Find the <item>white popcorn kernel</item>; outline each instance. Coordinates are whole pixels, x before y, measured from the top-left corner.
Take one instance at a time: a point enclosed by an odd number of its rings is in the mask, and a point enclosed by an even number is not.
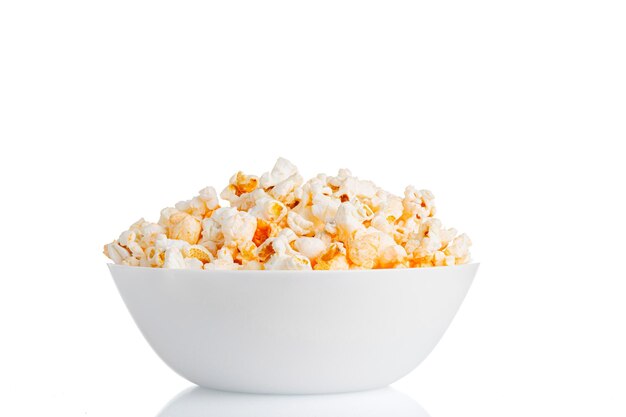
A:
[[[132,256],[128,250],[121,246],[115,241],[111,243],[104,246],[103,253],[109,258],[116,264],[122,264],[123,261],[127,259]]]
[[[121,233],[117,241],[118,244],[128,250],[134,258],[139,259],[144,258],[144,251],[140,244],[137,242],[138,236],[136,232],[131,230],[128,230]]]
[[[172,207],[168,207],[163,209],[162,209],[160,213],[160,218],[158,224],[166,228],[169,226],[169,220],[172,215],[181,211],[177,209]]]
[[[159,235],[156,240],[155,247],[158,251],[164,252],[171,248],[176,248],[180,250],[180,251],[184,250],[190,246],[190,244],[184,240],[172,239],[167,238],[166,235]]]
[[[394,244],[388,246],[381,250],[379,258],[379,263],[382,268],[394,268],[400,264],[405,264],[407,257],[407,253],[405,249],[400,245]]]
[[[333,221],[341,204],[341,200],[322,194],[316,194],[313,196],[312,203],[311,212],[313,216],[323,223],[327,223]]]
[[[275,199],[269,197],[265,197],[256,201],[255,205],[247,212],[256,217],[272,223],[278,223],[286,216],[289,210],[283,203]]]
[[[310,260],[303,256],[290,255],[288,254],[282,255],[274,254],[265,264],[265,269],[268,270],[276,269],[281,270],[310,270],[312,269]]]
[[[235,270],[240,269],[240,265],[234,262],[233,258],[232,253],[228,248],[223,248],[218,251],[217,258],[213,261],[209,263],[204,264],[204,269],[209,270]]]
[[[273,187],[289,178],[298,173],[297,167],[287,160],[281,157],[276,162],[274,166],[271,171],[263,174],[260,179],[260,185],[265,189]]]
[[[377,198],[372,200],[372,207],[378,216],[379,215],[383,216],[390,222],[394,222],[402,217],[404,209],[403,205],[403,201],[400,197],[388,194],[389,193],[377,193]]]
[[[216,191],[214,187],[209,186],[200,190],[198,198],[203,201],[208,209],[213,210],[219,208],[219,202]]]
[[[265,269],[268,270],[276,269],[287,270],[308,270],[312,269],[310,260],[306,257],[291,248],[288,237],[280,235],[271,242],[274,252],[270,257],[265,264]]]
[[[324,195],[328,197],[332,196],[332,190],[326,183],[326,176],[322,174],[317,174],[319,175],[311,179],[295,190],[294,193],[295,197],[299,200],[299,205],[293,209],[299,211],[306,207],[308,207],[312,204],[314,195]]]
[[[460,264],[465,263],[469,261],[469,248],[472,243],[468,236],[465,234],[461,234],[454,239],[447,247],[444,251],[445,254],[449,256],[454,256],[456,264]]]
[[[373,182],[361,180],[355,177],[348,177],[342,182],[337,190],[333,194],[347,200],[362,199],[371,199],[376,195],[378,188]]]
[[[187,269],[203,269],[203,262],[198,259],[194,258],[185,258],[184,261],[186,270]]]
[[[156,223],[143,222],[140,229],[140,238],[139,242],[141,246],[145,249],[154,245],[158,236],[166,233],[166,229],[162,226]]]
[[[384,233],[391,235],[395,233],[396,229],[393,223],[391,223],[382,213],[374,216],[371,221],[371,226],[379,230]]]
[[[176,269],[185,269],[186,265],[185,260],[182,253],[180,249],[176,247],[171,247],[165,251],[165,258],[163,268]]]
[[[122,264],[128,266],[139,266],[141,265],[141,261],[139,259],[132,257],[130,257],[122,261]]]
[[[327,182],[329,185],[337,189],[343,185],[347,179],[352,177],[352,174],[350,170],[346,169],[340,169],[338,172],[337,176],[333,177],[328,177]]]
[[[313,237],[300,237],[294,241],[294,246],[297,251],[301,253],[305,256],[310,259],[315,259],[319,257],[326,248],[327,245],[321,239]]]
[[[335,218],[335,223],[339,233],[343,233],[344,239],[351,237],[356,231],[364,228],[363,222],[365,219],[364,214],[360,212],[358,207],[349,202],[345,202],[340,205]]]
[[[236,212],[235,214],[223,220],[221,227],[222,232],[224,236],[224,246],[236,246],[241,243],[252,241],[257,227],[257,218],[246,212]]]
[[[295,233],[294,231],[289,228],[283,228],[279,233],[277,237],[284,239],[286,242],[290,243],[295,241],[298,237]]]
[[[297,199],[295,191],[302,183],[302,177],[298,174],[291,175],[292,176],[277,184],[268,191],[268,193],[278,200],[279,200],[291,206],[295,203]]]
[[[177,210],[182,211],[199,218],[202,218],[210,215],[213,210],[219,208],[219,201],[215,189],[212,187],[206,187],[199,191],[199,195],[190,200],[182,201],[176,204],[175,207]]]
[[[255,260],[256,261],[251,261],[246,263],[241,269],[246,270],[264,270],[264,264],[260,262]]]
[[[315,229],[315,224],[304,217],[298,213],[294,211],[289,211],[287,218],[287,223],[292,230],[298,235],[303,236],[313,234]]]
[[[416,217],[419,219],[425,219],[434,216],[435,213],[434,196],[429,190],[417,190],[412,186],[408,186],[405,190],[405,197],[403,201],[404,212],[403,216],[406,218],[411,217]]]
[[[211,218],[207,218],[202,221],[202,229],[201,238],[199,244],[206,247],[214,254],[217,250],[216,246],[220,246],[224,243],[224,238],[223,234],[221,230],[221,226],[215,219]]]

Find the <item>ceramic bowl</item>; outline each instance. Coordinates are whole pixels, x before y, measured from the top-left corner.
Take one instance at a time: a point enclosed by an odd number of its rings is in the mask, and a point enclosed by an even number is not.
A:
[[[109,265],[116,285],[135,322],[153,349],[174,371],[195,384],[212,389],[252,393],[295,394],[335,393],[367,390],[387,386],[412,371],[433,349],[449,325],[466,295],[478,267],[477,263],[448,267],[338,271],[215,271],[149,268]]]

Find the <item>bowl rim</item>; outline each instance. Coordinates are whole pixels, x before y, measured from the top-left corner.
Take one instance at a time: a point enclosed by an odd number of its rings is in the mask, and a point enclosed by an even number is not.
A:
[[[407,273],[413,271],[449,270],[464,269],[471,267],[478,267],[481,263],[473,260],[467,263],[457,265],[449,266],[415,267],[411,268],[390,268],[368,269],[330,270],[230,270],[224,269],[212,270],[196,269],[174,268],[161,268],[138,266],[132,266],[107,262],[107,265],[110,270],[121,269],[132,269],[156,271],[164,271],[180,273],[185,273],[189,272],[196,273],[203,273],[207,275],[219,274],[234,275],[276,274],[287,275],[300,274],[304,275],[313,273],[317,275],[358,273],[356,274],[373,274],[394,271],[393,274]]]

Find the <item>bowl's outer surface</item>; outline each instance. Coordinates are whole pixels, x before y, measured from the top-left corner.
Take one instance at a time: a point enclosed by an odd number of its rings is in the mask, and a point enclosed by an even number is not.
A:
[[[177,373],[200,386],[222,390],[255,393],[303,394],[357,391],[386,386],[410,372],[430,353],[452,320],[468,290],[478,267],[475,263],[452,267],[359,271],[218,271],[156,269],[109,265],[117,287],[137,325],[156,353]]]

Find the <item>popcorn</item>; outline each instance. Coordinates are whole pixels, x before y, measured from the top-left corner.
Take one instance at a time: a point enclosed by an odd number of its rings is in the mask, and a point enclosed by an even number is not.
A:
[[[253,216],[246,212],[238,211],[232,215],[228,217],[222,222],[221,229],[224,236],[224,246],[235,246],[252,240],[257,226],[257,219]]]
[[[368,219],[369,214],[362,208],[350,202],[345,202],[340,205],[335,217],[335,223],[338,233],[341,233],[344,241],[346,241],[352,237],[356,231],[364,228],[363,222]]]
[[[307,220],[304,216],[300,214],[295,211],[289,211],[287,218],[287,223],[290,228],[297,234],[301,236],[306,236],[314,233],[315,224],[311,221]]]
[[[396,245],[393,238],[377,229],[370,227],[370,228],[358,230],[348,242],[348,257],[352,263],[369,269],[378,267],[382,253],[388,248]]]
[[[119,244],[117,241],[112,242],[112,243],[105,245],[103,251],[104,255],[113,260],[115,264],[120,264],[124,261],[131,256],[130,252]]]
[[[277,236],[277,227],[274,225],[264,220],[259,218],[257,221],[257,227],[253,236],[252,242],[256,245],[259,246],[265,242],[269,237]]]
[[[469,248],[472,244],[470,238],[465,234],[461,234],[453,240],[451,244],[448,245],[444,251],[444,253],[450,257],[449,264],[460,264],[469,262]],[[451,261],[452,256],[454,258],[454,262]]]
[[[345,270],[350,269],[350,264],[346,255],[346,250],[342,242],[336,242],[331,244],[320,254],[316,260],[314,268],[316,270]]]
[[[236,203],[244,196],[251,193],[257,189],[259,182],[258,177],[245,175],[242,171],[240,171],[232,176],[227,187],[221,192],[220,197],[228,201],[232,204]]]
[[[186,258],[194,258],[202,262],[202,264],[211,262],[214,258],[213,254],[205,247],[200,245],[193,245],[184,249],[184,254]]]
[[[299,237],[294,242],[294,246],[296,250],[305,256],[310,259],[316,259],[323,253],[327,246],[324,241],[318,238],[312,237]]]
[[[332,270],[450,266],[469,262],[471,241],[465,234],[457,235],[456,229],[446,229],[435,216],[434,196],[430,191],[407,187],[402,198],[376,186],[373,182],[360,179],[344,168],[335,176],[320,174],[304,182],[295,165],[283,158],[279,158],[273,168],[259,177],[238,172],[232,176],[220,196],[230,206],[222,207],[213,186],[204,188],[194,197],[162,210],[158,223],[147,222],[143,218],[134,223],[115,240],[104,246],[103,253],[115,263],[130,266],[187,269],[226,270]]]
[[[121,246],[125,248],[130,252],[132,256],[138,259],[144,257],[144,253],[143,249],[137,240],[138,238],[137,234],[132,228],[128,230],[123,232],[118,239],[117,243]]]
[[[405,218],[417,217],[419,219],[423,219],[434,216],[435,212],[434,200],[434,196],[429,190],[422,190],[418,191],[412,186],[408,186],[405,190],[405,197],[403,201],[404,213]]]
[[[204,269],[211,270],[235,270],[240,269],[240,265],[234,262],[233,258],[232,253],[228,248],[224,247],[218,251],[217,255],[217,259],[209,263],[204,264]]]
[[[264,264],[258,261],[251,261],[247,263],[241,268],[239,269],[246,270],[263,270],[264,268]]]
[[[379,253],[379,265],[383,268],[392,268],[402,266],[407,266],[407,253],[404,247],[396,244],[392,244],[382,249]]]
[[[195,258],[185,258],[182,253],[178,247],[170,247],[165,253],[165,260],[162,268],[181,269],[202,269],[203,265],[202,262]]]
[[[200,220],[197,218],[187,213],[174,208],[169,208],[162,211],[160,224],[165,225],[168,235],[172,239],[178,239],[183,240],[191,244],[194,244],[198,242],[202,229]]]
[[[200,244],[205,246],[210,249],[223,245],[231,247],[252,240],[257,226],[257,221],[255,217],[244,211],[240,211],[231,207],[217,209],[210,218],[203,220],[202,226],[203,228],[202,237]]]
[[[271,243],[273,252],[274,252],[265,263],[265,269],[268,270],[274,269],[289,270],[308,270],[312,269],[310,259],[299,253],[290,246],[290,234],[281,232],[278,237],[274,238]]]
[[[256,261],[258,257],[258,247],[251,241],[247,241],[238,245],[236,257],[235,261],[244,265],[250,262]]]
[[[312,201],[311,210],[311,214],[322,223],[328,223],[333,221],[342,202],[338,199],[332,197],[322,193],[318,193],[313,196]]]
[[[263,197],[256,201],[255,206],[248,211],[251,215],[271,223],[278,223],[286,216],[289,210],[283,203],[270,197]]]
[[[193,198],[192,200],[182,201],[176,204],[175,207],[177,210],[182,211],[199,218],[203,218],[208,216],[219,207],[219,201],[215,189],[212,187],[206,187],[199,191],[199,195]]]
[[[287,160],[281,157],[276,162],[274,166],[270,172],[266,172],[261,176],[260,181],[261,186],[265,189],[273,187],[287,180],[298,173],[297,167]]]

